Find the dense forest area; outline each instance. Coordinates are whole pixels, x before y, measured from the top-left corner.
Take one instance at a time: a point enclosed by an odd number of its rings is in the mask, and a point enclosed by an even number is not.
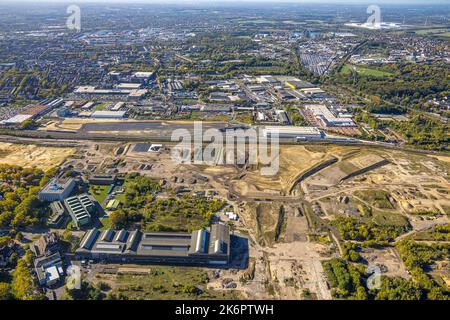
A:
[[[37,226],[47,213],[45,204],[40,201],[37,196],[40,188],[46,184],[55,173],[55,169],[47,171],[45,174],[42,170],[33,168],[22,168],[18,166],[4,165],[0,165],[0,198],[0,228],[19,228]]]
[[[421,64],[404,62],[395,64],[377,65],[369,66],[374,69],[383,72],[384,76],[377,76],[360,72],[356,70],[351,69],[346,73],[339,73],[333,77],[330,81],[350,86],[354,88],[364,95],[372,96],[373,95],[377,96],[384,100],[396,105],[411,107],[417,109],[427,110],[426,103],[435,98],[443,98],[450,93],[450,79],[448,76],[448,66],[439,64]]]
[[[359,111],[355,116],[355,121],[365,123],[372,129],[380,130],[388,128],[392,129],[402,135],[407,143],[412,146],[428,150],[445,151],[450,151],[450,128],[448,124],[445,124],[438,120],[420,114],[414,113],[410,114],[410,118],[406,121],[384,120],[379,120],[369,113]],[[364,137],[373,140],[384,140],[383,136],[371,134],[372,136],[365,135]]]

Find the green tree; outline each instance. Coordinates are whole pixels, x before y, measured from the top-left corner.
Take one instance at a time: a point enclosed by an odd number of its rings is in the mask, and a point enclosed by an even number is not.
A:
[[[406,280],[402,278],[391,278],[383,276],[381,280],[381,287],[376,294],[375,297],[376,300],[419,300],[422,295],[422,291],[419,285],[411,281]]]
[[[38,289],[33,280],[32,276],[25,260],[24,259],[20,259],[17,264],[16,269],[13,274],[12,288],[12,292],[17,299],[22,300],[38,300],[43,298],[43,294],[39,293]]]
[[[11,286],[7,283],[0,282],[0,300],[12,300],[14,297],[12,293],[11,292]]]
[[[109,217],[111,225],[112,228],[117,230],[118,229],[125,228],[127,224],[127,217],[126,213],[121,210],[119,210],[110,214],[110,217]]]

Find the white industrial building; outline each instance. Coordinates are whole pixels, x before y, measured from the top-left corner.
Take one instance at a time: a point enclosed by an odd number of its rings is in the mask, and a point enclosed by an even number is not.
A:
[[[266,121],[267,119],[266,115],[262,112],[257,112],[257,121]]]
[[[126,114],[126,111],[94,111],[91,115],[92,118],[105,118],[103,119],[112,118],[124,118]]]
[[[88,102],[81,107],[84,110],[88,110],[92,108],[95,104],[95,102],[91,101],[89,102]]]
[[[137,83],[121,83],[116,86],[116,89],[121,90],[137,90],[141,88],[142,86],[141,84]]]
[[[256,80],[257,83],[265,84],[272,83],[270,84],[279,83],[279,80],[274,77],[270,75],[262,75],[264,76],[257,77]]]
[[[140,79],[147,79],[151,78],[154,74],[153,72],[135,72],[133,75],[133,77]]]
[[[7,125],[16,125],[20,124],[25,121],[33,117],[32,115],[19,114],[1,122],[2,124]]]
[[[137,90],[130,90],[129,95],[128,93],[128,98],[129,100],[133,100],[140,99],[146,95],[148,91],[145,89],[139,89]]]
[[[289,138],[309,140],[315,140],[324,138],[324,133],[316,127],[308,127],[286,126],[265,126],[262,131],[264,137],[269,138],[275,135],[282,139],[285,138]]]
[[[318,104],[313,105],[305,105],[305,109],[311,112],[317,120],[321,122],[324,126],[329,127],[351,127],[355,126],[355,124],[350,117],[336,116],[326,105]]]
[[[36,274],[40,285],[44,285],[50,287],[56,284],[61,280],[64,275],[63,262],[60,254],[61,253],[57,252],[51,255],[40,257],[35,259],[34,264]]]
[[[111,111],[118,111],[123,107],[125,106],[125,103],[123,102],[119,102],[115,104],[111,109]]]
[[[145,89],[135,89],[133,88],[142,86],[139,84],[121,84],[120,87],[128,87],[125,89],[98,89],[93,86],[82,86],[78,87],[74,90],[74,94],[82,96],[100,95],[104,96],[127,95],[130,100],[135,99],[139,99],[146,95],[148,91]]]

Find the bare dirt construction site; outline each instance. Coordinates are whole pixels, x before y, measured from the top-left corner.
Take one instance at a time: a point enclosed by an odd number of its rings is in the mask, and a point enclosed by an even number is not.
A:
[[[340,147],[304,146],[283,146],[280,151],[279,162],[279,170],[277,175],[273,176],[262,176],[260,173],[260,167],[253,170],[249,170],[237,181],[232,181],[231,186],[235,192],[244,197],[254,198],[263,197],[269,194],[274,195],[283,196],[288,195],[297,178],[312,167],[333,156],[342,155],[350,151],[348,149]]]
[[[331,299],[321,261],[342,254],[343,239],[330,223],[339,217],[362,218],[368,210],[372,221],[379,226],[410,226],[410,231],[399,236],[396,241],[436,226],[449,224],[450,165],[447,157],[439,157],[389,150],[346,147],[302,146],[291,146],[280,149],[280,171],[276,177],[262,176],[257,168],[251,167],[229,176],[228,184],[232,202],[239,210],[241,220],[238,229],[247,234],[251,240],[250,256],[254,259],[252,278],[239,287],[248,298]],[[403,277],[409,280],[410,276],[394,246],[376,250],[372,249],[363,250],[361,254],[366,263],[382,265],[385,275]],[[213,171],[224,179],[225,172],[218,167]]]
[[[59,165],[64,162],[66,158],[76,153],[76,148],[50,147],[34,145],[22,144],[4,143],[0,142],[0,164],[17,165],[23,167],[36,167],[45,171],[51,168]]]
[[[332,295],[321,262],[342,255],[342,246],[346,243],[332,223],[339,217],[351,217],[364,220],[368,211],[372,222],[378,225],[410,225],[409,231],[394,241],[431,229],[437,225],[449,224],[450,195],[450,157],[419,154],[376,148],[313,145],[281,146],[279,172],[273,177],[261,175],[260,166],[211,165],[177,164],[171,158],[172,146],[166,144],[157,152],[149,152],[150,143],[86,142],[82,146],[66,149],[0,144],[0,164],[7,161],[26,165],[53,166],[67,158],[64,163],[81,172],[91,173],[112,173],[123,174],[134,172],[161,180],[169,189],[182,190],[227,200],[227,206],[214,218],[232,224],[235,233],[248,239],[248,265],[243,269],[206,270],[208,277],[207,290],[230,291],[244,298],[261,299],[331,299]],[[360,254],[368,263],[383,265],[385,274],[410,278],[394,246],[373,250],[365,250]],[[239,215],[238,221],[229,221],[224,212],[231,210]],[[23,154],[29,154],[35,158],[23,159]],[[114,289],[118,284],[111,283]]]

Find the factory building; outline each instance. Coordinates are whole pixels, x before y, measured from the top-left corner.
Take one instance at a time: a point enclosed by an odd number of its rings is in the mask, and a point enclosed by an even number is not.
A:
[[[26,115],[31,115],[32,117],[32,119],[36,119],[45,114],[49,112],[52,108],[50,105],[34,105],[21,112],[21,114]]]
[[[91,115],[92,118],[106,119],[111,118],[115,119],[124,118],[126,115],[126,111],[94,111]]]
[[[88,102],[81,107],[81,109],[85,110],[89,110],[92,109],[92,108],[95,104],[95,102],[91,101],[89,102]]]
[[[291,138],[295,139],[310,140],[316,140],[324,138],[324,133],[315,127],[308,127],[286,126],[265,126],[262,130],[264,137],[269,138],[278,133],[279,138],[282,139]]]
[[[128,100],[137,100],[142,98],[149,92],[145,89],[140,89],[136,90],[131,90],[128,95]]]
[[[62,201],[70,196],[76,185],[76,181],[72,178],[68,178],[66,179],[53,179],[45,186],[41,190],[38,194],[39,199],[42,201],[46,201],[50,202],[57,201]]]
[[[136,72],[132,74],[130,78],[130,82],[136,83],[140,83],[144,85],[146,85],[152,80],[156,77],[155,76],[154,72]]]
[[[96,208],[94,203],[90,197],[86,194],[80,195],[68,198],[64,202],[64,203],[74,223],[78,228],[86,225],[91,222],[91,218],[94,213]]]
[[[304,89],[313,88],[316,86],[306,81],[304,81],[294,78],[287,78],[285,82],[285,85],[290,88],[293,89]]]
[[[35,120],[42,116],[44,116],[55,108],[60,106],[64,101],[61,99],[45,99],[40,104],[32,105],[28,106],[18,114],[8,119],[1,122],[0,124],[5,125],[18,125],[22,124],[25,120]]]
[[[139,99],[145,96],[149,92],[145,89],[134,89],[130,88],[126,89],[98,89],[93,86],[80,86],[75,89],[74,92],[75,95],[82,97],[90,98],[92,96],[115,96],[120,95],[120,96],[124,95],[128,96],[128,99],[133,100]]]
[[[19,114],[1,122],[2,125],[8,125],[6,126],[13,125],[19,125],[25,121],[32,118],[33,116],[31,115]]]
[[[355,126],[355,125],[351,118],[345,117],[338,117],[325,105],[318,104],[316,105],[305,105],[305,109],[313,114],[315,118],[319,121],[326,127],[351,127]]]
[[[112,185],[116,183],[117,181],[117,175],[94,175],[89,178],[89,183],[93,185]]]
[[[124,107],[125,105],[125,103],[123,102],[117,102],[111,109],[111,111],[118,111]]]
[[[142,88],[142,85],[138,83],[121,83],[117,85],[116,86],[115,88],[119,90],[137,90]]]
[[[229,226],[222,224],[213,224],[209,230],[205,229],[195,231],[191,233],[171,233],[167,232],[145,233],[138,230],[132,231],[123,230],[119,231],[108,230],[104,231],[93,229],[87,232],[81,242],[80,247],[76,250],[76,254],[79,258],[116,263],[150,263],[176,265],[192,265],[215,266],[223,266],[228,264],[230,259],[230,231]]]
[[[279,83],[279,80],[276,78],[270,75],[264,75],[256,78],[256,82],[262,84],[271,84],[273,85]]]
[[[154,77],[154,72],[136,72],[131,76],[134,78],[146,80],[148,80]]]

